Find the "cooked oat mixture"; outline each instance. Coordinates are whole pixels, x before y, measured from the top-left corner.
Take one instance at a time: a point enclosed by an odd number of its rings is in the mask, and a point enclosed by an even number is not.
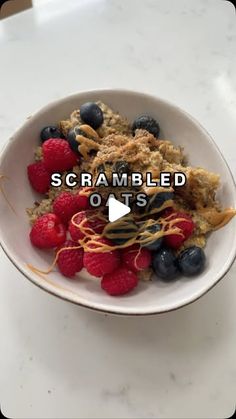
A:
[[[184,187],[173,188],[175,195],[173,203],[173,208],[191,215],[195,224],[195,229],[191,237],[185,241],[180,250],[193,245],[204,247],[206,243],[206,237],[209,232],[223,226],[232,218],[235,213],[234,209],[222,209],[216,198],[216,194],[220,181],[219,176],[199,167],[192,167],[188,164],[182,148],[175,145],[169,140],[156,138],[148,131],[141,129],[137,129],[133,137],[131,125],[126,119],[102,102],[97,102],[104,114],[104,121],[101,127],[96,130],[90,129],[90,139],[81,136],[81,143],[84,156],[80,165],[73,166],[73,172],[78,174],[82,171],[90,172],[95,175],[104,170],[109,180],[117,162],[123,161],[128,164],[130,172],[141,172],[145,176],[146,172],[151,172],[157,180],[161,171],[170,172],[182,172],[186,174],[187,182]],[[35,202],[33,207],[26,210],[32,225],[40,215],[51,212],[54,199],[63,191],[77,192],[78,188],[72,189],[64,186],[57,188],[51,187],[44,199],[39,202]],[[60,121],[58,127],[66,138],[70,130],[78,126],[85,126],[80,117],[80,110],[75,110],[67,120]],[[100,188],[99,192],[105,197],[113,191],[118,198],[122,192],[129,190],[129,188],[117,188],[114,192],[112,188]],[[35,160],[39,162],[42,158],[42,147],[38,146],[35,152]],[[138,190],[145,191],[145,185]]]

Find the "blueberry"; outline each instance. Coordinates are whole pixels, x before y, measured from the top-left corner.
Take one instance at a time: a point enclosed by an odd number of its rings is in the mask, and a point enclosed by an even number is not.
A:
[[[157,121],[152,117],[148,115],[139,115],[134,121],[132,127],[133,134],[135,134],[135,130],[138,129],[142,129],[146,130],[152,134],[157,138],[158,138],[160,131],[160,127]]]
[[[91,102],[87,102],[80,107],[80,116],[83,122],[89,125],[93,128],[96,129],[100,127],[102,125],[103,121],[103,113],[99,106],[95,103]]]
[[[104,234],[106,238],[110,239],[113,243],[117,245],[121,245],[125,243],[132,238],[137,235],[138,229],[137,225],[134,222],[130,221],[127,225],[123,224],[123,227],[112,223],[109,223],[106,228],[105,226]]]
[[[116,234],[118,236],[119,233],[120,237],[115,237],[113,236],[110,240],[116,245],[122,245],[124,244],[133,237],[133,230],[125,230],[127,231],[121,230],[115,230],[117,231],[113,231],[109,232],[112,234]],[[125,235],[126,237],[122,237],[122,235]],[[127,235],[129,235],[129,237],[126,236]]]
[[[97,170],[100,174],[101,173],[105,172],[105,165],[104,164],[100,164],[97,168]]]
[[[69,144],[71,149],[76,152],[78,153],[78,148],[79,144],[77,140],[76,141],[76,136],[78,135],[82,135],[86,137],[87,135],[78,127],[80,126],[76,126],[72,128],[68,131],[67,140]]]
[[[78,149],[79,144],[75,137],[78,135],[80,135],[87,138],[91,138],[92,140],[92,137],[82,130],[79,125],[77,125],[69,130],[67,137],[67,141],[69,142],[70,148],[74,151],[78,153],[79,152]]]
[[[174,198],[174,193],[172,192],[159,192],[150,197],[148,201],[147,207],[147,211],[152,210],[150,209],[160,208],[166,201],[175,199]]]
[[[159,277],[166,280],[170,280],[176,277],[178,273],[178,270],[177,259],[175,255],[171,249],[165,248],[161,248],[158,252],[154,254],[153,263],[153,267],[156,274]]]
[[[179,268],[182,273],[187,276],[198,274],[202,271],[205,265],[206,258],[204,252],[201,248],[196,246],[192,246],[181,252],[178,258],[178,262]]]
[[[43,142],[51,138],[63,138],[63,137],[60,131],[57,126],[46,126],[41,130],[40,137],[41,141]]]
[[[151,242],[147,243],[149,244],[143,244],[143,246],[141,242],[141,245],[146,248],[152,251],[157,250],[159,250],[162,245],[163,241],[163,237],[161,237],[153,240],[155,241]],[[153,234],[157,232],[161,231],[162,228],[160,224],[156,223],[156,224],[151,225],[146,228],[147,231]]]
[[[128,174],[130,172],[130,168],[128,163],[125,161],[119,160],[121,161],[116,161],[116,163],[114,165],[114,172],[119,173],[119,174],[126,173]]]

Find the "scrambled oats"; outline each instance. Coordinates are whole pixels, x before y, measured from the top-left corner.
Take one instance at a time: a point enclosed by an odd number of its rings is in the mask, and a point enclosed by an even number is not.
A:
[[[183,211],[190,214],[195,224],[194,234],[186,241],[180,250],[193,245],[205,247],[207,233],[224,225],[234,214],[233,210],[222,210],[216,200],[216,192],[219,185],[219,176],[202,168],[189,166],[182,148],[174,145],[171,141],[157,138],[145,130],[137,130],[133,137],[131,127],[127,120],[101,102],[97,102],[104,114],[104,122],[97,132],[96,152],[91,153],[91,148],[87,150],[88,159],[82,161],[81,165],[73,168],[74,172],[78,174],[82,171],[90,172],[94,175],[98,174],[101,169],[106,173],[108,180],[111,176],[114,163],[118,161],[124,161],[128,163],[131,172],[141,172],[145,176],[146,172],[151,172],[154,178],[158,179],[161,171],[173,173],[178,172],[184,172],[187,178],[186,186],[174,188],[175,195],[174,208],[178,211]],[[47,197],[40,202],[36,202],[33,208],[26,209],[31,223],[33,223],[39,216],[51,211],[53,200],[63,190],[68,190],[75,193],[77,188],[71,189],[63,185],[60,189],[51,187]],[[74,110],[69,119],[59,122],[59,128],[66,138],[70,129],[82,123],[79,110]],[[38,146],[35,152],[35,161],[42,160],[42,147]],[[150,279],[152,271],[148,270],[139,274],[144,280]],[[104,197],[111,192],[113,188],[106,188],[101,191]],[[129,188],[117,188],[115,194],[119,197],[123,190],[133,189]],[[84,147],[86,153],[86,147],[90,145],[85,142]],[[144,191],[146,186],[139,188]]]

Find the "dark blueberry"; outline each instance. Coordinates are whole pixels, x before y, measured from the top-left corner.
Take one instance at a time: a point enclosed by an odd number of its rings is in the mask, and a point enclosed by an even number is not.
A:
[[[70,147],[73,151],[78,152],[78,146],[79,144],[76,138],[77,135],[81,135],[88,138],[91,138],[77,125],[69,130],[67,137],[67,141],[69,142]]]
[[[76,136],[80,134],[81,134],[81,129],[80,131],[78,127],[75,127],[70,129],[67,135],[67,140],[69,144],[71,149],[76,152],[78,153],[78,148],[79,144],[77,140],[76,142]]]
[[[125,161],[119,160],[121,161],[116,161],[116,163],[114,165],[114,172],[119,173],[119,174],[126,173],[128,174],[130,172],[130,168],[128,163]]]
[[[43,142],[51,138],[63,138],[63,137],[60,131],[57,126],[47,126],[43,128],[40,134],[40,138],[42,142]]]
[[[100,164],[97,168],[97,170],[99,173],[104,172],[105,172],[105,165],[104,164]]]
[[[154,254],[153,261],[153,267],[156,274],[159,277],[166,280],[170,280],[176,277],[178,273],[178,270],[177,259],[174,253],[171,249],[165,248],[161,248],[158,252]]]
[[[136,224],[134,222],[130,222],[126,225],[123,225],[123,229],[121,226],[117,225],[112,225],[112,223],[108,224],[104,231],[104,234],[106,238],[110,239],[113,243],[117,245],[121,245],[125,243],[132,238],[137,235],[138,228]]]
[[[206,258],[204,252],[201,248],[196,246],[192,246],[181,252],[178,258],[178,262],[179,268],[182,273],[187,276],[198,274],[202,271],[205,265]]]
[[[95,103],[91,102],[87,102],[80,107],[80,116],[82,120],[84,123],[89,125],[93,128],[96,129],[100,127],[102,125],[103,121],[103,113],[99,106]]]
[[[162,245],[163,241],[163,237],[161,237],[157,239],[154,239],[154,241],[147,244],[143,244],[143,246],[141,242],[141,245],[146,248],[152,251],[157,250],[159,250]],[[160,224],[156,223],[156,224],[151,225],[146,228],[147,231],[153,234],[157,232],[161,231],[162,228]]]
[[[158,138],[160,131],[160,127],[157,121],[152,117],[148,115],[139,115],[134,121],[132,127],[133,134],[135,134],[135,130],[138,129],[142,129],[146,130],[152,134],[157,138]]]
[[[149,198],[147,206],[147,210],[155,209],[156,208],[160,208],[166,201],[175,199],[174,198],[174,193],[172,192],[160,192],[155,194]]]
[[[131,237],[117,237],[110,239],[115,245],[122,245],[126,243],[132,236],[133,231],[125,231],[125,232],[122,230],[118,230],[115,232],[114,233],[118,235],[118,234],[122,236],[124,233],[127,234],[131,233]]]

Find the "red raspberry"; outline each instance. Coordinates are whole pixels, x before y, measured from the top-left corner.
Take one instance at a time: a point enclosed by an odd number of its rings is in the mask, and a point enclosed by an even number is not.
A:
[[[105,252],[86,252],[85,250],[84,257],[84,266],[90,274],[97,277],[101,277],[106,274],[110,273],[116,270],[120,264],[120,254],[118,250],[112,250]],[[97,236],[96,241],[112,246],[112,243],[108,240]],[[96,244],[91,244],[90,246],[92,250],[92,248],[96,248]]]
[[[114,273],[104,275],[101,282],[101,287],[109,294],[114,296],[121,295],[125,294],[129,292],[134,288],[135,288],[138,282],[138,279],[137,274],[127,268],[128,267],[123,267],[118,268]]]
[[[55,199],[53,203],[53,212],[57,215],[58,215],[62,222],[66,224],[71,220],[72,216],[78,212],[79,212],[79,208],[76,196],[69,192],[61,192]]]
[[[30,237],[31,243],[35,246],[39,248],[52,248],[61,245],[65,241],[66,237],[66,227],[62,224],[60,219],[56,215],[52,213],[48,213],[41,216],[37,219],[33,225],[30,233]]]
[[[45,141],[42,146],[43,156],[44,163],[47,170],[51,172],[62,172],[70,169],[77,164],[78,158],[79,158],[76,153],[72,151],[67,141],[62,139],[59,140],[52,138]]]
[[[73,249],[63,250],[58,254],[57,264],[60,271],[64,276],[71,278],[77,273],[80,272],[83,267],[83,256],[84,252],[82,248],[78,249]],[[74,242],[70,240],[67,240],[64,244],[60,246],[57,250],[59,250],[63,248],[72,247],[78,247],[78,243]]]
[[[127,267],[135,272],[145,269],[149,267],[151,263],[151,253],[148,249],[144,248],[139,248],[141,247],[137,244],[136,244],[122,250],[122,259],[125,264]]]
[[[40,161],[41,162],[36,162],[32,164],[28,165],[27,170],[28,176],[30,183],[34,190],[38,192],[39,193],[44,194],[49,190],[50,184],[50,175],[46,169],[44,163]]]
[[[166,236],[164,236],[164,241],[166,245],[172,248],[177,249],[182,245],[184,241],[190,237],[194,229],[194,223],[192,219],[188,214],[181,212],[173,212],[173,213],[169,215],[167,220],[170,221],[174,220],[178,218],[182,218],[185,220],[181,221],[177,221],[171,227],[167,225],[166,230],[170,228],[178,227],[183,235],[183,236],[175,234],[171,234]]]
[[[83,189],[82,187],[75,195],[79,209],[81,210],[85,210],[90,208],[89,199],[89,197],[84,195],[81,195],[81,193]]]
[[[165,218],[172,214],[176,212],[173,208],[168,207],[169,208],[164,209],[161,213],[161,215],[164,219]]]
[[[81,211],[75,216],[74,221],[76,224],[80,224],[86,217],[86,220],[83,225],[83,228],[91,229],[87,232],[93,234],[101,234],[105,226],[105,222],[104,222],[98,218],[94,217],[94,212],[92,211]],[[69,231],[71,236],[73,240],[77,241],[82,239],[86,236],[85,235],[79,228],[73,225],[72,220],[69,224]]]

